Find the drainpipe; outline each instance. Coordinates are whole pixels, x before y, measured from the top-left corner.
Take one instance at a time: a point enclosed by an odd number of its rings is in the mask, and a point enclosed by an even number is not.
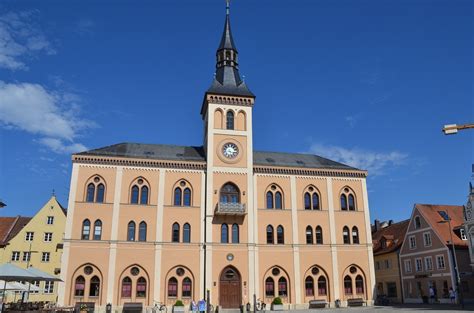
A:
[[[203,299],[206,299],[206,279],[207,275],[206,271],[207,265],[207,244],[206,246],[207,240],[207,167],[206,170],[204,174],[205,176],[205,182],[204,187],[205,191],[204,200],[205,205],[204,210],[204,239],[203,248],[204,258],[203,267],[204,265],[203,273],[204,277],[203,282]]]

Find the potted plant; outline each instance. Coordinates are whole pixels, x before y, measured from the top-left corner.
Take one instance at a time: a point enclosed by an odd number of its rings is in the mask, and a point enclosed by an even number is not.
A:
[[[281,311],[285,308],[283,308],[283,303],[281,298],[280,297],[276,297],[272,302],[272,310],[275,311]]]
[[[177,300],[173,306],[173,312],[183,312],[185,311],[184,307],[184,303],[180,300]]]
[[[88,311],[88,307],[85,303],[81,303],[83,304],[80,304],[79,311],[80,309],[80,313],[87,313]]]

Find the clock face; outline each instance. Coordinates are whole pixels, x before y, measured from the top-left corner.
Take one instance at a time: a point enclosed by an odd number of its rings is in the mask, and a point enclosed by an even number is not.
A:
[[[232,159],[236,157],[238,155],[239,151],[237,145],[233,143],[227,143],[223,145],[222,152],[224,156],[230,159]]]

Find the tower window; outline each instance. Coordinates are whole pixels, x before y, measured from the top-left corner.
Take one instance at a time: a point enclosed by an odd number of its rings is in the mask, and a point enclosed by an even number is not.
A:
[[[226,114],[226,129],[230,130],[234,130],[234,114],[233,112],[229,110]]]

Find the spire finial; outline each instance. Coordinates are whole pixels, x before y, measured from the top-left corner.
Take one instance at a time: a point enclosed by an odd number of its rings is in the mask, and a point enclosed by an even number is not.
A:
[[[226,0],[226,15],[229,15],[230,13],[230,0]]]

